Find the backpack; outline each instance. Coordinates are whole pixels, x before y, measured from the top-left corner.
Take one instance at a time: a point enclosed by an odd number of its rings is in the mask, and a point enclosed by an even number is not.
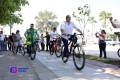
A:
[[[17,41],[17,37],[14,35],[12,36],[13,42]]]

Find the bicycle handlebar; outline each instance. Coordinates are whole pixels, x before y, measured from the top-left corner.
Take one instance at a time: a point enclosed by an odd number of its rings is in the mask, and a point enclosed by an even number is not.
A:
[[[68,34],[66,35],[65,36],[77,35],[84,35],[82,34]],[[63,33],[62,35],[64,35]]]

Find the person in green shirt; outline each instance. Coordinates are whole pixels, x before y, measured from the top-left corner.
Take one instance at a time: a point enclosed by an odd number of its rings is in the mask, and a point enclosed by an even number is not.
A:
[[[29,54],[30,45],[35,43],[38,38],[39,40],[39,34],[38,30],[34,28],[34,24],[30,24],[30,28],[26,30],[26,32],[24,34],[25,38],[26,36],[27,42],[26,40],[27,47],[27,51]]]

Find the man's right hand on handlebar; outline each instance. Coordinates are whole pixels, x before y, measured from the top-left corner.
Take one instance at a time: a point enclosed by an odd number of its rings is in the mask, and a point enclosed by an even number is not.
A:
[[[64,31],[62,34],[63,35],[67,35]]]

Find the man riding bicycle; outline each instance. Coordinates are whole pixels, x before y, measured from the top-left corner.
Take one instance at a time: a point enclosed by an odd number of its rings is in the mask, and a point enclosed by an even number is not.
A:
[[[25,34],[24,34],[27,40],[26,39],[27,49],[27,53],[30,53],[30,49],[31,45],[37,46],[35,45],[37,44],[35,44],[37,39],[39,39],[39,33],[37,29],[34,29],[34,24],[30,24],[30,28],[26,30]]]
[[[52,32],[50,34],[50,44],[51,42],[50,47],[53,47],[54,43],[54,41],[55,43],[58,35],[59,35],[55,27],[54,27]]]
[[[64,46],[63,56],[66,58],[64,58],[67,62],[68,56],[69,58],[68,51],[68,40],[71,40],[71,36],[66,36],[69,35],[67,34],[72,35],[73,28],[74,29],[75,29],[82,34],[81,30],[77,27],[76,26],[72,21],[71,23],[71,16],[69,15],[66,16],[66,21],[62,23],[60,28],[62,35],[62,39]]]
[[[115,22],[114,24],[113,17],[109,17],[111,18],[109,19],[111,24],[113,27],[114,28],[120,28],[120,23],[116,24]],[[120,33],[120,32],[118,33],[119,35]],[[120,69],[120,66],[118,66],[119,67]]]

